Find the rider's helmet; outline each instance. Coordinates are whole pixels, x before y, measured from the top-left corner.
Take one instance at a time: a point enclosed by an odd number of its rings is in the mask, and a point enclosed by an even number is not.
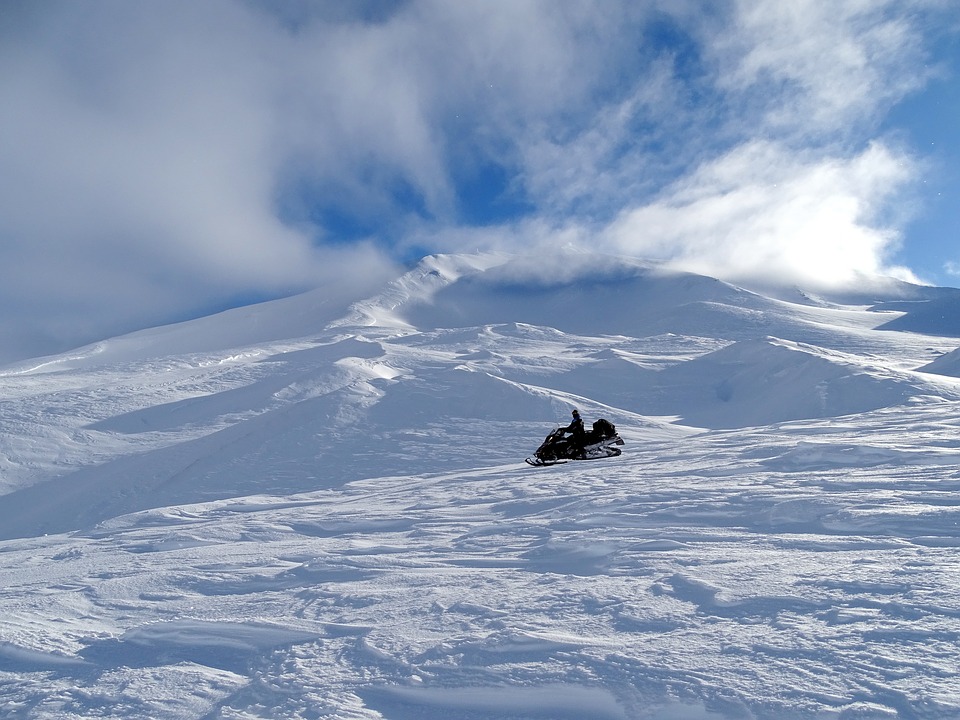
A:
[[[572,410],[572,415],[575,417],[579,417],[579,412],[576,408]]]

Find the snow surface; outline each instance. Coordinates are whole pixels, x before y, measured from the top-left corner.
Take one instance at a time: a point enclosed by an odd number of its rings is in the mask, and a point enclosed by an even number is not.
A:
[[[328,307],[320,292],[109,340],[77,351],[0,368],[0,716],[8,718],[646,719],[670,720],[960,718],[960,374],[954,316],[937,332],[933,318],[956,305],[955,292],[934,288],[842,299],[755,292],[626,260],[566,257],[544,282],[533,259],[491,255],[432,257],[375,296],[346,307]],[[620,458],[531,469],[522,461],[574,405],[588,418],[611,419],[626,441]]]

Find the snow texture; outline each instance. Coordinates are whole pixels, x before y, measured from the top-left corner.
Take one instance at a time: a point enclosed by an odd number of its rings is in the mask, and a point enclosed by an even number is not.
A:
[[[852,299],[754,291],[621,259],[568,257],[547,282],[531,257],[432,256],[376,296],[348,307],[329,307],[321,291],[98,343],[74,352],[0,368],[0,716],[7,718],[191,718],[775,720],[954,719],[960,717],[960,385],[954,291],[932,288]],[[626,443],[618,458],[532,469],[522,461],[572,409],[614,422]]]

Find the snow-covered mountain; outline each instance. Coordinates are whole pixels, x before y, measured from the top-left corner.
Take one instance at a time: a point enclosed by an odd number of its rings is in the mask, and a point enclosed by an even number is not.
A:
[[[957,290],[879,283],[833,298],[795,290],[758,291],[621,258],[565,254],[549,260],[501,255],[433,256],[371,298],[338,307],[318,291],[168,327],[145,330],[61,355],[0,367],[0,716],[16,718],[772,718],[960,718],[960,584],[956,582],[960,541],[960,370]],[[533,469],[522,461],[572,408],[613,421],[626,442],[619,458]]]

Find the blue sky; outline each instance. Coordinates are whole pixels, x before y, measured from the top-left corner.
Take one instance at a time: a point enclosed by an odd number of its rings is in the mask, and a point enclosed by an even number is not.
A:
[[[903,264],[913,269],[923,278],[935,284],[960,286],[960,46],[955,33],[947,33],[935,40],[931,48],[931,59],[942,64],[943,70],[921,90],[910,95],[891,109],[883,124],[884,131],[905,134],[911,154],[923,160],[928,169],[918,178],[918,204],[916,215],[902,228],[903,244],[899,257]]]
[[[368,293],[412,259],[429,252],[579,248],[635,256],[740,282],[771,281],[815,289],[845,287],[877,274],[942,285],[960,285],[958,92],[960,9],[953,0],[745,0],[717,3],[700,0],[435,0],[331,2],[252,0],[100,0],[96,2],[8,0],[0,5],[0,303],[0,361],[49,353],[134,329],[191,317],[245,302],[321,287],[338,300]]]

